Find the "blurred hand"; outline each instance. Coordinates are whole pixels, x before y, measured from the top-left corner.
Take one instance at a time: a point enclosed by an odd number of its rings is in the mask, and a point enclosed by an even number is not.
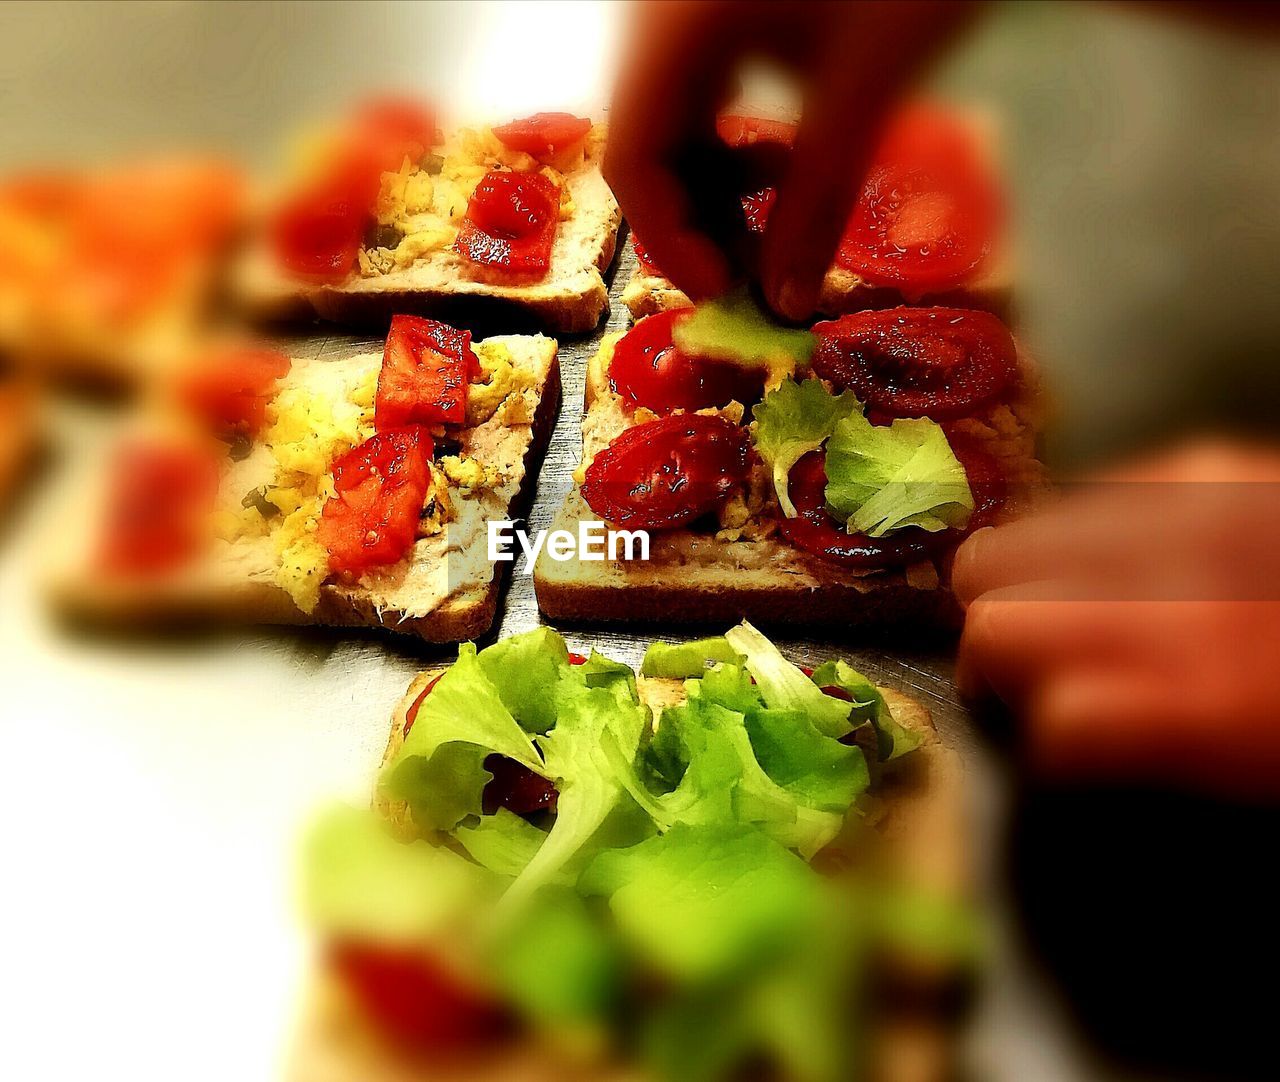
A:
[[[613,100],[604,172],[632,226],[665,274],[695,300],[724,292],[734,276],[736,251],[717,223],[733,220],[739,198],[718,162],[724,154],[715,132],[715,115],[733,97],[735,68],[747,57],[768,57],[794,71],[804,90],[804,108],[793,152],[763,239],[759,271],[767,300],[781,314],[796,321],[811,316],[885,116],[917,73],[963,22],[974,5],[931,1],[894,3],[777,3],[708,0],[698,3],[644,3],[635,5],[631,44]]]
[[[1233,796],[1273,796],[1280,793],[1280,451],[1232,444],[1199,444],[1111,473],[1043,514],[975,533],[957,552],[953,573],[954,590],[967,611],[956,678],[966,694],[994,693],[1020,715],[1029,764],[1043,775],[1086,779],[1121,778],[1171,783]]]

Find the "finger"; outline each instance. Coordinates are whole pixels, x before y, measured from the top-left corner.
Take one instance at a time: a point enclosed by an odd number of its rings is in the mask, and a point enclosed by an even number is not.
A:
[[[766,299],[780,315],[799,322],[812,314],[887,114],[915,77],[970,16],[970,4],[927,3],[835,5],[809,88],[792,158],[771,213],[761,252],[761,275]]]
[[[990,692],[1017,709],[1047,670],[1122,656],[1149,625],[1150,615],[1142,605],[1126,602],[1081,601],[1070,598],[1064,584],[1038,581],[987,593],[969,605],[958,651],[955,682],[963,695],[972,700]]]
[[[1195,693],[1161,665],[1086,667],[1054,674],[1034,695],[1028,708],[1025,747],[1029,766],[1042,776],[1056,779],[1141,781],[1182,786],[1236,798],[1274,798],[1280,791],[1280,740],[1271,718],[1258,714],[1224,712],[1222,702]]]
[[[656,263],[675,284],[695,297],[719,294],[728,286],[731,269],[726,255],[702,224],[706,201],[714,202],[713,172],[691,163],[690,147],[715,145],[715,115],[728,89],[736,48],[729,38],[716,32],[715,5],[665,6],[640,8],[637,14],[652,15],[630,55],[617,85],[610,117],[610,134],[602,169],[636,235],[641,238]],[[733,194],[727,188],[718,198],[734,210]]]

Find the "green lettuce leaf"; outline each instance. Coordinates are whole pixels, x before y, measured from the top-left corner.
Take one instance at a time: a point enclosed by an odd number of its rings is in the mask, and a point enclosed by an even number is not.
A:
[[[820,909],[820,879],[802,860],[759,831],[740,827],[700,827],[677,825],[672,830],[627,849],[606,851],[597,856],[578,881],[581,893],[606,896],[619,929],[632,948],[673,978],[694,983],[723,978],[753,968],[784,950],[797,932],[811,926]]]
[[[771,777],[757,758],[743,715],[697,695],[663,711],[658,732],[663,736],[665,755],[676,764],[668,767],[664,777],[679,776],[671,791],[654,794],[636,773],[619,766],[618,772],[633,799],[648,812],[661,831],[680,825],[699,825],[729,828],[752,824],[780,843],[809,857],[837,835],[848,805],[837,809],[818,806],[798,791],[789,791]]]
[[[919,746],[920,735],[896,722],[884,698],[872,683],[842,660],[834,660],[822,664],[813,672],[812,681],[818,687],[839,687],[848,693],[855,701],[852,717],[855,724],[869,722],[875,730],[877,737],[877,758],[881,761],[897,759]]]
[[[498,874],[514,878],[520,874],[533,858],[547,837],[546,833],[519,816],[504,808],[499,808],[495,815],[482,816],[475,826],[458,826],[453,833],[455,838],[478,864]]]
[[[708,664],[714,662],[737,662],[741,659],[722,636],[718,636],[680,644],[655,642],[647,649],[641,664],[641,674],[646,677],[669,678],[676,679],[699,676],[705,672]]]
[[[787,517],[795,517],[797,512],[789,496],[788,479],[792,467],[808,452],[816,450],[832,435],[838,422],[854,415],[861,415],[862,406],[850,390],[832,396],[816,378],[800,383],[788,379],[771,391],[752,409],[756,424],[754,437],[757,450],[770,468],[779,504]]]
[[[309,923],[333,938],[352,937],[399,943],[421,943],[467,920],[493,902],[499,883],[487,872],[450,850],[419,840],[404,842],[392,836],[383,820],[370,810],[338,806],[318,817],[304,840],[301,873],[301,903]]]
[[[514,1005],[527,1016],[552,1025],[587,1022],[604,1016],[617,999],[623,967],[619,949],[609,929],[590,913],[582,898],[572,888],[547,888],[535,894],[519,921],[505,929],[490,947],[494,973],[498,983]]]
[[[827,484],[825,494],[828,507],[852,531],[878,538],[903,527],[914,526],[933,532],[966,526],[975,505],[963,465],[956,458],[940,425],[929,419],[895,419],[889,427],[874,426],[859,413],[839,420],[827,445],[826,462]]]
[[[870,782],[866,761],[860,748],[845,745],[819,731],[803,712],[765,709],[751,712],[745,720],[752,747],[763,769],[773,781],[814,809],[845,814],[856,798],[866,790]]]
[[[527,732],[544,733],[555,724],[562,679],[570,673],[567,647],[562,637],[551,628],[541,627],[525,633],[502,639],[487,647],[477,655],[480,667],[496,690],[505,708]]]
[[[555,728],[537,740],[545,761],[543,773],[555,782],[558,794],[556,819],[543,844],[504,896],[502,904],[510,914],[545,884],[560,881],[574,862],[584,862],[594,855],[593,840],[602,833],[613,845],[615,829],[628,826],[639,819],[629,814],[630,797],[619,770],[633,770],[641,738],[649,723],[649,711],[624,691],[626,685],[616,679],[608,687],[582,688],[576,696],[562,698]]]
[[[408,802],[416,824],[423,830],[448,831],[468,816],[482,813],[482,790],[491,776],[483,767],[484,757],[495,752],[521,763],[542,775],[547,771],[531,738],[510,713],[494,683],[490,679],[472,644],[462,644],[458,659],[444,674],[420,707],[415,724],[394,759],[383,769],[379,785],[387,797]]]
[[[740,287],[714,300],[699,304],[691,316],[674,323],[673,340],[678,349],[688,354],[730,361],[745,367],[765,367],[784,372],[793,372],[795,368],[808,362],[816,345],[816,339],[810,331],[781,326],[757,303],[748,287]]]
[[[788,662],[771,642],[750,624],[745,621],[725,635],[735,650],[744,655],[746,668],[755,679],[765,705],[771,709],[793,711],[806,715],[821,734],[838,739],[851,731],[853,726],[850,722],[851,704],[823,694],[817,685],[797,667]]]

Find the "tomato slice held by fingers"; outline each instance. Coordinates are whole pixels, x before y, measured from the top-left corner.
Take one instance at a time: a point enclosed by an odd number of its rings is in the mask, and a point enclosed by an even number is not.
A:
[[[591,120],[562,112],[543,112],[493,128],[494,135],[508,148],[538,157],[553,155],[585,137],[591,128]]]
[[[750,448],[745,430],[720,417],[691,414],[666,417],[627,429],[596,457],[587,470],[581,492],[591,509],[616,526],[661,530],[679,526],[717,508],[748,475]]]
[[[386,343],[378,381],[375,411],[375,426],[380,430],[396,428],[411,424],[464,424],[469,384],[480,365],[471,347],[471,333],[437,321],[408,315],[393,316]]]
[[[411,426],[380,432],[340,457],[333,466],[335,495],[325,502],[316,537],[329,553],[330,570],[356,573],[398,561],[415,541],[420,513],[430,488],[430,460],[434,444],[422,427]]]
[[[640,405],[662,415],[676,409],[689,411],[725,405],[734,400],[747,404],[758,401],[763,394],[764,373],[720,360],[691,356],[677,349],[672,340],[672,326],[692,313],[691,307],[658,313],[638,321],[616,344],[609,367],[609,383],[629,411]]]
[[[841,389],[850,389],[869,407],[897,417],[949,418],[968,414],[996,399],[1014,383],[1017,375],[1017,352],[1011,333],[994,315],[976,310],[904,307],[885,311],[859,312],[814,326],[819,341],[812,362],[814,371]]]
[[[495,171],[489,173],[477,184],[460,227],[455,248],[466,260],[479,266],[528,275],[545,273],[549,267],[559,216],[559,191],[555,184],[540,174]]]
[[[952,288],[973,277],[988,257],[1000,219],[1000,196],[971,131],[955,116],[941,109],[920,106],[904,111],[887,133],[862,189],[838,253],[839,264],[855,272],[870,284],[920,291]]]

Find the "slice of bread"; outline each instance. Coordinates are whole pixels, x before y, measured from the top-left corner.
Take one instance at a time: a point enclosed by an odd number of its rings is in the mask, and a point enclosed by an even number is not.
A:
[[[542,551],[533,571],[539,608],[550,619],[574,622],[631,622],[723,625],[743,618],[764,625],[813,625],[839,628],[953,626],[960,612],[946,585],[946,559],[927,560],[901,570],[863,571],[850,569],[804,552],[767,530],[702,532],[680,529],[651,532],[649,560],[555,561]],[[1010,499],[1000,514],[1011,518],[1027,509],[1043,482],[1043,469],[1034,456],[1040,409],[1033,371],[1024,357],[1023,389],[1018,398],[956,425],[998,460],[1009,483]],[[606,338],[588,366],[583,461],[585,465],[633,420],[608,382],[608,366],[618,334]],[[599,521],[575,484],[551,528],[578,533],[580,523]],[[763,497],[773,506],[772,486],[765,484]]]
[[[115,581],[94,571],[95,529],[71,531],[58,538],[47,581],[57,607],[78,617],[113,623],[171,621],[295,624],[381,628],[435,642],[455,642],[483,635],[494,621],[501,582],[499,567],[487,559],[486,521],[522,517],[531,498],[536,471],[547,446],[560,403],[560,373],[556,341],[539,336],[503,336],[477,344],[506,347],[514,371],[525,373],[526,386],[514,391],[485,422],[450,433],[459,453],[485,468],[484,485],[468,491],[448,484],[453,516],[438,532],[419,538],[402,561],[367,573],[352,582],[323,581],[313,608],[300,603],[296,586],[282,575],[283,557],[271,532],[216,538],[195,563],[163,578]],[[348,400],[353,387],[370,387],[381,364],[381,354],[368,353],[342,359],[295,360],[276,397],[291,391],[294,402],[311,397],[358,412]],[[231,463],[219,484],[219,514],[242,514],[244,495],[273,483],[277,470],[270,448],[260,443],[244,461]],[[101,464],[83,484],[77,515],[64,521],[98,522],[105,486]]]
[[[574,1062],[557,1049],[529,1038],[485,1048],[476,1058],[435,1062],[407,1059],[378,1038],[338,980],[321,967],[309,987],[286,1073],[288,1082],[550,1082],[643,1082],[647,1077],[624,1065]],[[939,739],[927,706],[899,692],[880,688],[897,722],[921,736],[921,745],[906,758],[886,765],[867,816],[890,845],[894,863],[906,882],[949,898],[965,897],[972,879],[967,848],[963,765],[958,754]],[[939,1017],[909,1011],[901,1018],[892,1010],[877,1016],[871,1079],[875,1082],[941,1082],[954,1055],[954,1034]],[[402,745],[409,711],[425,689],[446,670],[442,666],[418,674],[394,710],[383,763],[390,761]],[[661,708],[684,699],[682,681],[640,677],[637,686],[640,697],[654,712],[656,726],[661,723]],[[407,806],[375,796],[374,805],[406,840],[416,835]],[[922,977],[926,981],[945,984],[949,975],[936,972]]]
[[[364,276],[358,268],[339,284],[313,284],[289,276],[278,267],[266,243],[260,239],[245,255],[233,280],[233,291],[245,312],[259,320],[292,320],[314,316],[348,326],[383,327],[394,314],[408,313],[450,318],[462,323],[485,319],[487,325],[527,325],[530,321],[555,333],[578,333],[594,329],[609,305],[603,274],[613,261],[621,215],[614,197],[600,174],[599,161],[604,139],[604,127],[596,126],[587,138],[580,164],[562,176],[573,209],[559,222],[546,275],[536,280],[514,278],[499,271],[476,267],[453,250],[451,240],[434,246],[406,266]],[[445,233],[456,232],[456,217],[442,227]]]

